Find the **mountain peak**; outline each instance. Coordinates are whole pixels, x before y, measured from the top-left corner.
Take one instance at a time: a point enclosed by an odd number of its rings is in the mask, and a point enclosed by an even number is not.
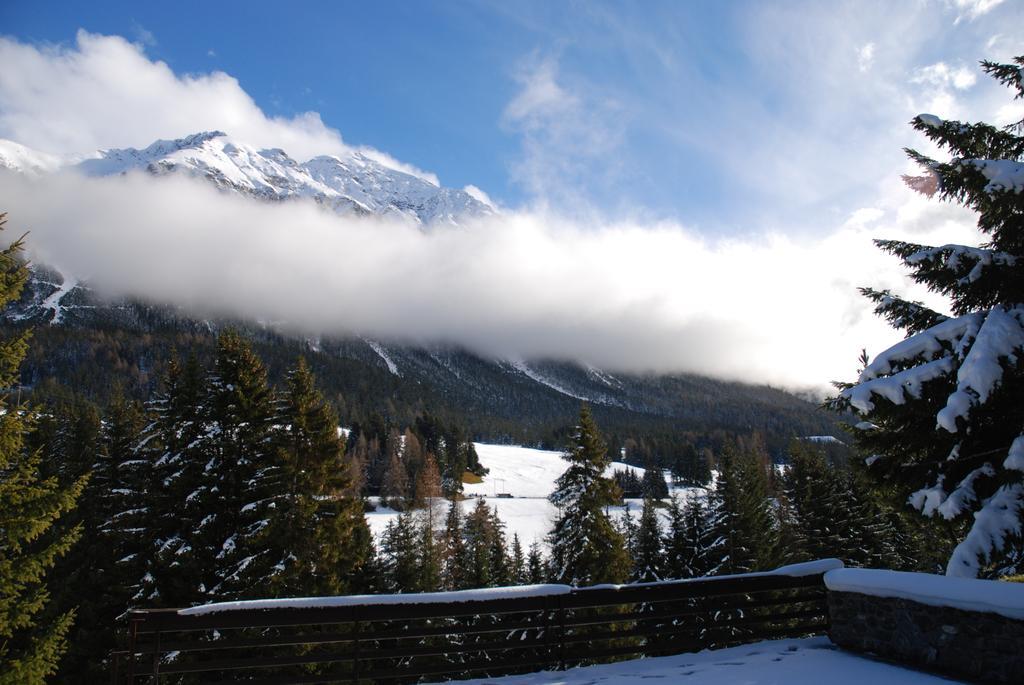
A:
[[[307,197],[339,214],[392,216],[422,224],[458,224],[470,218],[494,214],[496,209],[463,190],[442,187],[420,177],[394,168],[356,149],[339,155],[321,155],[301,164],[278,147],[257,149],[218,130],[197,132],[177,139],[159,139],[143,149],[129,148],[99,150],[95,157],[64,165],[89,176],[114,176],[138,170],[157,175],[180,173],[210,181],[222,190],[275,201]],[[0,141],[0,166],[35,175],[51,172],[62,166],[60,160],[30,150],[12,142]]]

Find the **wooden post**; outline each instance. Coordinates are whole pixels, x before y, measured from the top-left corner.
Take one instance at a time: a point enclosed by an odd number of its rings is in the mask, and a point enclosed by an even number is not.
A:
[[[161,654],[160,649],[160,638],[161,634],[158,630],[154,635],[154,650],[152,672],[151,683],[154,685],[158,685],[159,681],[159,674]]]
[[[352,684],[358,683],[360,662],[360,622],[358,619],[358,608],[355,608],[355,619],[353,623],[354,639],[354,644],[353,648],[354,652],[352,670]]]
[[[565,636],[566,631],[565,622],[565,611],[563,595],[558,595],[558,606],[560,630],[559,631],[559,670],[565,670]]]
[[[128,664],[127,665],[127,679],[128,685],[134,685],[135,648],[136,644],[139,619],[132,619],[129,624]]]

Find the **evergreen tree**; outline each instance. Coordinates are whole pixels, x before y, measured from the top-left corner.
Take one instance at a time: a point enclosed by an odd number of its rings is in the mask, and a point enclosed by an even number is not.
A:
[[[287,378],[286,391],[279,404],[274,424],[279,427],[277,456],[279,464],[274,484],[275,497],[271,520],[260,540],[277,560],[270,593],[275,596],[307,596],[344,594],[351,591],[353,581],[366,559],[365,534],[356,529],[367,527],[361,500],[353,487],[351,473],[344,459],[344,444],[338,433],[338,418],[315,386],[315,378],[301,357]]]
[[[633,562],[632,581],[647,582],[660,580],[665,577],[664,555],[662,545],[662,533],[655,499],[648,495],[644,500],[631,554]]]
[[[880,482],[892,484],[921,514],[963,524],[969,530],[948,561],[947,573],[956,576],[996,576],[1020,570],[1024,557],[1021,520],[1024,515],[1024,443],[1020,407],[1024,405],[1024,305],[1024,192],[1022,121],[1001,129],[985,123],[970,124],[921,114],[912,125],[951,157],[944,163],[909,149],[907,154],[925,170],[925,176],[905,179],[916,189],[974,210],[986,242],[979,246],[953,245],[934,247],[893,240],[876,241],[880,249],[900,257],[915,281],[948,298],[949,316],[885,291],[861,289],[891,325],[906,332],[907,338],[866,363],[855,384],[842,384],[831,406],[839,410],[854,409],[862,419],[853,430],[857,447],[870,459],[870,469]],[[1013,64],[982,63],[982,69],[1024,98],[1023,57],[1016,57]]]
[[[26,435],[31,430],[34,412],[28,407],[8,398],[18,383],[19,368],[27,349],[28,333],[0,341],[0,410],[0,512],[0,685],[40,685],[54,672],[65,647],[65,637],[74,618],[74,610],[43,619],[51,603],[46,585],[47,575],[57,559],[69,550],[81,533],[80,526],[61,531],[54,525],[73,508],[87,481],[83,476],[65,486],[54,476],[44,477],[41,473],[41,454],[25,448]],[[27,277],[27,271],[19,256],[24,244],[17,239],[0,252],[0,307],[18,298]],[[0,214],[0,230],[6,217]]]
[[[102,680],[107,674],[106,654],[116,646],[116,620],[124,614],[136,592],[144,567],[145,539],[151,475],[147,462],[138,458],[137,447],[143,419],[140,408],[117,393],[106,413],[98,443],[90,479],[82,496],[90,505],[83,509],[82,525],[91,533],[64,559],[75,567],[62,567],[60,586],[67,605],[78,604],[77,620],[70,636],[70,648],[61,665],[60,681]],[[92,436],[93,411],[87,411],[76,423]]]
[[[529,583],[529,577],[526,563],[526,559],[518,533],[514,533],[512,542],[510,555],[512,584],[519,585],[524,585]]]
[[[656,500],[666,499],[669,496],[668,487],[662,470],[653,460],[648,462],[641,483],[641,490],[645,498],[652,498]]]
[[[702,496],[691,496],[683,503],[678,495],[670,498],[664,543],[666,576],[675,579],[697,578],[718,574],[724,559],[724,540],[720,535],[717,509],[713,509],[714,501]]]
[[[417,592],[433,592],[441,589],[442,583],[443,561],[443,538],[439,541],[436,532],[434,517],[429,508],[418,512],[419,527],[418,562],[418,575]]]
[[[275,481],[280,471],[274,460],[272,427],[274,408],[264,366],[247,342],[236,331],[227,331],[218,338],[217,356],[207,384],[207,401],[206,440],[203,446],[203,456],[209,459],[204,469],[209,486],[207,490],[210,514],[200,524],[201,533],[214,557],[204,586],[210,597],[218,600],[265,596],[276,561],[263,543],[263,533],[270,520]]]
[[[452,498],[448,508],[443,539],[442,566],[442,587],[446,590],[459,590],[468,588],[468,570],[470,566],[470,560],[463,534],[463,519],[460,502]]]
[[[392,508],[398,511],[404,511],[408,498],[408,475],[405,467],[397,450],[391,450],[389,456],[381,487],[381,504]]]
[[[512,565],[507,548],[504,523],[500,519],[496,509],[492,509],[488,530],[488,537],[491,574],[491,585],[500,587],[514,584],[512,570]]]
[[[615,527],[622,537],[624,547],[631,555],[635,546],[637,534],[637,522],[633,515],[630,503],[625,501],[623,512]]]
[[[150,494],[150,511],[147,519],[150,547],[144,556],[145,568],[136,599],[148,607],[187,607],[203,599],[203,574],[212,562],[212,554],[203,554],[209,549],[201,544],[200,525],[209,514],[209,508],[215,500],[206,483],[205,459],[199,448],[204,437],[205,393],[202,368],[193,354],[182,364],[174,354],[169,362],[163,392],[152,399],[145,408],[150,421],[143,430],[139,453],[141,458],[149,463],[153,473],[153,489]]]
[[[545,560],[539,542],[533,542],[530,547],[527,558],[527,566],[528,582],[531,584],[539,584],[544,583],[547,577],[547,571],[548,565]]]
[[[827,465],[822,454],[802,444],[798,443],[791,446],[788,465],[782,481],[787,513],[791,524],[787,528],[793,531],[792,540],[798,550],[790,561],[838,557],[847,560],[853,544],[849,512],[846,508],[839,476]]]
[[[419,543],[415,518],[411,512],[404,512],[388,523],[381,541],[380,557],[382,574],[385,580],[384,585],[387,592],[394,593],[420,592],[420,561],[418,553]]]
[[[478,499],[474,508],[466,518],[465,527],[465,542],[469,564],[467,578],[467,587],[474,588],[490,587],[494,585],[494,570],[492,566],[494,560],[492,555],[493,545],[492,541],[494,534],[492,526],[493,520],[490,508],[483,499]]]
[[[723,539],[724,559],[721,569],[724,573],[730,574],[769,570],[776,565],[778,552],[777,541],[778,531],[772,501],[768,492],[767,462],[765,452],[756,444],[747,450],[737,445],[729,445],[723,452],[719,461],[720,468],[719,477],[713,496],[713,506],[717,508],[716,534]]]
[[[617,502],[620,496],[613,482],[603,475],[610,461],[588,407],[584,405],[581,411],[579,423],[569,450],[564,456],[570,465],[558,480],[550,499],[560,510],[550,537],[552,549],[551,565],[551,577],[557,582],[578,585],[626,581],[630,566],[622,537],[609,520],[605,508]]]

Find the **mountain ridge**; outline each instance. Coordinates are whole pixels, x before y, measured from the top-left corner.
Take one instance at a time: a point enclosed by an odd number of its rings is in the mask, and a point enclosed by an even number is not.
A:
[[[220,189],[270,201],[309,199],[340,215],[397,217],[425,226],[441,223],[458,225],[471,219],[494,214],[497,210],[464,190],[443,187],[414,174],[389,167],[354,149],[345,155],[318,155],[303,163],[293,159],[281,148],[257,148],[220,131],[205,131],[174,139],[161,139],[144,148],[114,148],[98,150],[93,157],[64,159],[30,149],[13,141],[0,140],[0,167],[36,176],[57,171],[70,171],[93,177],[115,176],[135,171],[144,171],[157,176],[179,173],[208,180]]]

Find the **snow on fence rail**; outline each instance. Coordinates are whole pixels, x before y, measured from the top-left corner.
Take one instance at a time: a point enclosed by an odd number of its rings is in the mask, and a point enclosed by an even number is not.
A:
[[[548,585],[438,593],[237,602],[178,610],[135,610],[128,614],[127,650],[112,654],[113,682],[121,684],[175,682],[187,673],[199,678],[188,682],[218,682],[241,679],[251,683],[413,682],[422,676],[463,677],[472,674],[494,677],[539,669],[693,651],[772,638],[820,634],[829,628],[823,573],[842,566],[836,559],[780,568],[770,572],[679,581],[577,588]]]

